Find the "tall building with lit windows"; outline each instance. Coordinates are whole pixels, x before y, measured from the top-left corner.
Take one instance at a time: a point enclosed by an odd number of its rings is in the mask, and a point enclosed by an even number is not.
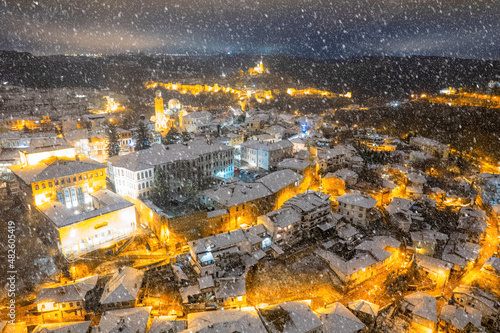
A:
[[[133,204],[110,191],[106,190],[106,174],[105,165],[77,154],[74,158],[53,156],[43,160],[30,163],[28,158],[24,164],[10,166],[11,170],[16,177],[25,202],[45,233],[58,244],[61,252],[67,256],[83,254],[101,248],[107,247],[131,235],[136,229],[136,217],[135,208]]]

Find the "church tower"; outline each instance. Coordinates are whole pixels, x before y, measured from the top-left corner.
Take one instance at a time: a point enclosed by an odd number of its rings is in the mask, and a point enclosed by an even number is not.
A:
[[[157,90],[155,94],[156,94],[155,101],[155,115],[157,120],[161,120],[163,118],[164,114],[164,108],[163,99],[161,96],[161,91]]]

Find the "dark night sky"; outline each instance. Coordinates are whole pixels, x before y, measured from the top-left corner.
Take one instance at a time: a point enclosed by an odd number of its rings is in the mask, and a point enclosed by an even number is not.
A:
[[[426,55],[500,59],[500,0],[291,0],[262,0],[258,1],[238,0],[162,0],[84,0],[74,1],[58,0],[18,1],[0,0],[0,49],[26,51],[36,54],[95,53],[145,52],[211,54],[225,52],[227,48],[233,53],[260,54],[286,54],[318,58],[334,58],[367,55]]]

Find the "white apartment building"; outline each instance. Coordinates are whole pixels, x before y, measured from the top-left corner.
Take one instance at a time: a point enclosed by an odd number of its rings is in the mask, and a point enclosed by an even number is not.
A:
[[[241,144],[241,160],[251,165],[268,170],[274,169],[280,161],[286,158],[291,158],[293,154],[293,144],[287,140],[281,140],[283,141],[273,142],[247,141]]]
[[[338,202],[338,213],[342,215],[349,221],[364,228],[366,228],[372,216],[373,209],[377,203],[377,200],[370,196],[365,194],[352,192],[342,195],[335,200]]]
[[[117,194],[134,198],[141,198],[150,196],[154,181],[155,167],[161,167],[165,170],[170,190],[175,194],[185,194],[205,187],[213,177],[226,178],[234,177],[234,148],[220,144],[213,144],[201,139],[184,144],[177,144],[165,146],[156,144],[149,149],[138,151],[125,155],[112,157],[108,162],[110,180],[114,183]]]

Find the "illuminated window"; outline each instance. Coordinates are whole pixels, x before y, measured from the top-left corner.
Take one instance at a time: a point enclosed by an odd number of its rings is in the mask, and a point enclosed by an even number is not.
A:
[[[89,175],[89,178],[92,178],[93,176],[91,172]]]
[[[98,172],[95,172],[94,176],[97,177],[98,177]]]
[[[73,207],[79,206],[78,205],[78,199],[77,197],[75,188],[71,188],[71,195],[72,203]]]
[[[82,188],[80,187],[78,187],[78,202],[81,204],[83,204],[83,195]]]

